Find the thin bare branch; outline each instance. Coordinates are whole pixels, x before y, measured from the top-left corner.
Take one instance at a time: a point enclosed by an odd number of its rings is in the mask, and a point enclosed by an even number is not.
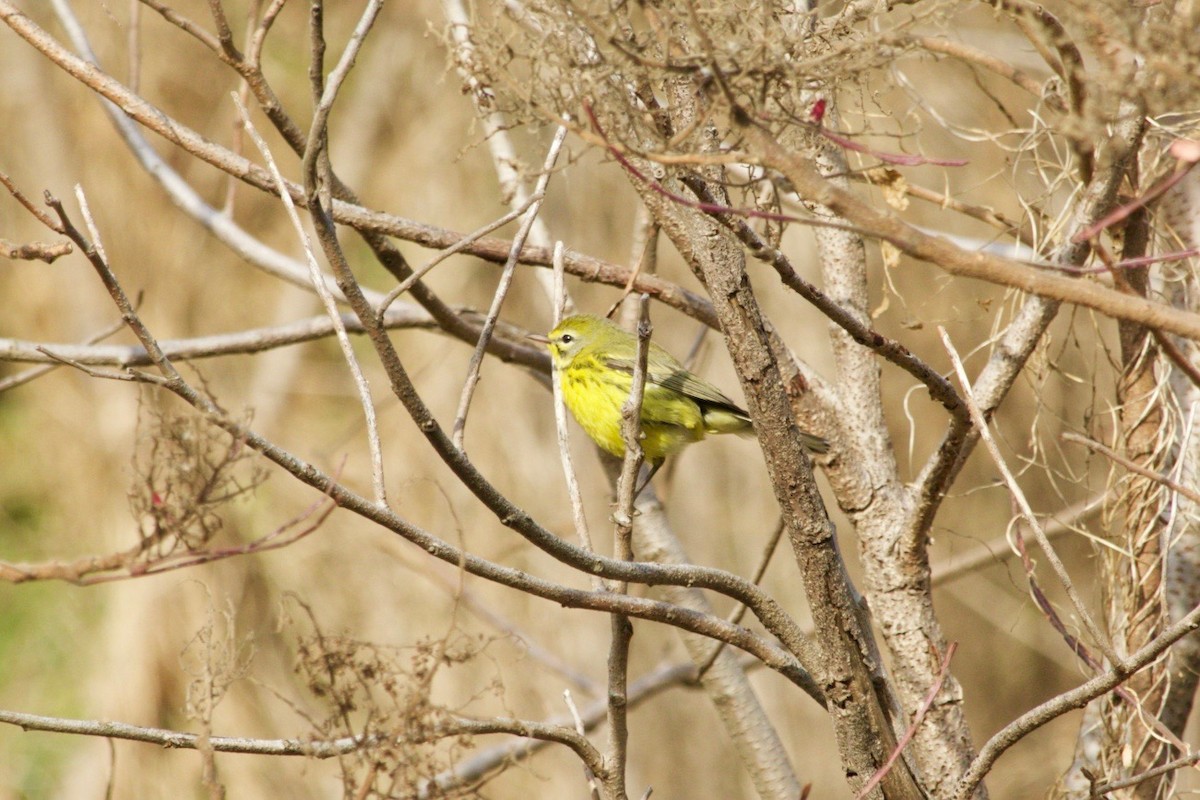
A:
[[[199,734],[106,721],[60,718],[0,710],[0,723],[13,725],[26,730],[46,731],[143,742],[173,749],[198,749],[201,745]],[[603,769],[602,759],[586,739],[565,726],[548,723],[500,717],[476,719],[454,715],[445,715],[437,726],[427,733],[433,738],[447,738],[456,736],[504,733],[566,745],[590,765]],[[257,739],[241,737],[210,736],[204,744],[217,752],[286,756],[301,756],[321,759],[334,757],[384,743],[385,736],[347,737],[326,741],[303,738],[281,739]]]
[[[1119,656],[1084,604],[1076,589],[1070,576],[1029,504],[990,433],[988,422],[975,402],[970,381],[959,357],[944,328],[939,326],[938,331],[956,372],[975,428],[1001,474],[1009,491],[1035,536],[1071,602],[1076,614],[1088,632],[1110,663],[1118,663]]]
[[[642,437],[641,422],[650,339],[652,330],[648,315],[648,297],[642,295],[639,299],[639,308],[634,369],[629,396],[621,407],[622,425],[622,438],[624,442],[625,453],[617,486],[617,508],[614,517],[617,527],[618,544],[618,552],[630,552],[629,537],[632,532],[633,504],[636,497],[637,478],[645,459],[641,443]]]
[[[1095,786],[1089,796],[1089,800],[1100,800],[1108,797],[1117,790],[1132,787],[1183,768],[1196,765],[1200,760],[1200,753],[1193,752],[1162,764],[1156,767],[1120,780],[1100,784]]]
[[[1106,672],[1069,691],[1059,695],[1032,709],[1007,725],[989,739],[964,776],[955,793],[956,800],[969,800],[978,784],[993,767],[995,762],[1007,749],[1033,731],[1065,713],[1085,706],[1092,700],[1113,689],[1139,670],[1152,663],[1174,643],[1200,627],[1200,607],[1197,607],[1178,621],[1164,629],[1162,633],[1145,646],[1129,656],[1112,663]]]
[[[187,339],[164,339],[159,342],[164,352],[171,360],[186,361],[232,355],[246,355],[326,338],[335,334],[333,323],[328,316],[322,315],[279,325]],[[107,345],[27,342],[21,340],[0,338],[0,361],[48,364],[67,361],[77,364],[127,367],[144,366],[154,363],[141,345]],[[381,322],[388,330],[403,329],[437,330],[437,326],[427,313],[416,307],[407,305],[389,310]],[[347,333],[361,334],[366,331],[356,317],[346,311],[339,316]]]
[[[572,510],[572,516],[576,533],[582,546],[589,551],[594,550],[586,517],[579,483],[570,452],[567,416],[560,375],[555,364],[551,378],[555,411],[556,433],[559,453]],[[553,294],[554,326],[563,320],[567,307],[564,278],[564,248],[560,241],[555,246]],[[593,576],[592,583],[595,588],[601,588],[602,583],[599,577]]]
[[[290,196],[283,189],[284,180],[267,145],[250,121],[248,112],[235,92],[231,94],[233,100],[238,109],[244,128],[266,161],[280,188],[280,195],[297,237],[305,253],[313,286],[325,307],[326,313],[332,325],[357,391],[363,410],[372,465],[372,476],[376,502],[387,506],[386,485],[384,475],[382,446],[380,441],[374,403],[371,397],[370,388],[339,315],[334,298],[325,285],[321,269],[317,261],[310,241]]]
[[[909,40],[927,51],[952,57],[966,63],[981,67],[1013,83],[1036,97],[1044,97],[1051,108],[1061,112],[1067,110],[1059,95],[1046,93],[1043,83],[1006,60],[962,42],[940,37],[926,36],[915,36]]]
[[[144,577],[251,554],[262,553],[286,547],[306,537],[320,528],[337,506],[323,498],[300,514],[272,531],[246,544],[233,547],[191,550],[147,558],[145,542],[140,542],[127,550],[102,556],[90,556],[67,562],[20,563],[0,561],[0,580],[12,583],[22,583],[34,581],[63,581],[80,587]]]
[[[48,264],[52,263],[57,259],[73,252],[73,247],[69,242],[57,243],[34,242],[19,244],[0,237],[0,256],[12,260],[35,260],[42,261]]]
[[[1061,434],[1060,439],[1080,444],[1102,455],[1130,471],[1156,482],[1182,495],[1195,503],[1200,503],[1200,491],[1179,483],[1168,476],[1150,470],[1121,455],[1103,444],[1087,437],[1067,431]]]
[[[28,383],[50,372],[56,367],[54,363],[41,365],[0,380],[0,393]],[[113,335],[124,328],[124,320],[118,320],[86,339],[83,346],[91,346]],[[45,345],[30,344],[40,358],[49,358],[45,353]],[[4,356],[6,340],[0,339],[0,361],[7,360]],[[140,306],[141,297],[134,306]]]
[[[998,563],[1017,554],[1013,552],[1007,537],[998,537],[964,556],[931,566],[933,585],[950,582],[969,574],[982,567]],[[1078,527],[1102,511],[1105,499],[1103,495],[1096,495],[1053,516],[1044,528],[1047,537],[1052,540],[1073,532]]]
[[[957,418],[965,418],[965,411],[961,399],[947,380],[908,350],[903,344],[882,334],[863,324],[856,316],[840,306],[827,294],[800,276],[784,253],[769,244],[743,220],[728,217],[715,213],[715,217],[733,231],[753,256],[775,269],[783,283],[809,301],[859,344],[869,348],[907,372],[927,387],[932,398],[943,405],[950,414]],[[684,182],[699,196],[712,203],[716,199],[702,181],[684,178]]]
[[[315,170],[315,160],[325,149],[328,119],[341,88],[355,64],[359,52],[376,21],[383,5],[383,0],[369,0],[337,64],[322,87],[318,77],[314,90],[318,100],[310,126],[308,139],[309,145],[306,149],[301,167],[302,174],[307,175]],[[320,68],[319,59],[314,56],[313,67]],[[279,180],[280,191],[284,191],[282,181]]]
[[[43,209],[39,207],[25,196],[6,173],[0,171],[0,182],[13,197],[33,216],[46,227],[57,233],[64,233],[59,223]]]
[[[950,663],[957,648],[957,643],[952,641],[947,648],[938,677],[910,722],[887,761],[872,777],[856,796],[856,800],[864,800],[894,766],[908,744],[912,739],[938,695],[949,672]]]
[[[121,286],[108,264],[100,255],[98,251],[71,222],[61,203],[47,191],[46,196],[47,204],[56,212],[62,230],[80,249],[92,265],[117,307],[124,321],[142,344],[152,362],[159,370],[169,385],[184,381],[169,359],[163,352],[138,315],[135,307]]]
[[[528,208],[535,199],[527,192],[519,171],[520,162],[509,134],[510,123],[490,101],[492,93],[489,87],[481,85],[471,65],[477,56],[472,42],[469,16],[462,0],[443,0],[442,6],[455,47],[454,53],[457,70],[469,89],[477,114],[484,127],[484,134],[499,181],[502,195],[514,210]],[[528,236],[530,242],[541,247],[551,247],[554,243],[544,220],[539,217],[533,221]],[[536,277],[553,305],[557,305],[560,295],[554,292],[551,279],[539,272]],[[565,307],[569,315],[575,306],[568,293]]]
[[[451,256],[462,251],[489,233],[518,218],[525,213],[533,202],[542,198],[530,198],[527,204],[513,210],[466,235],[462,239],[439,251],[420,267],[414,270],[410,276],[396,285],[378,305],[381,313],[387,310],[398,297],[408,291],[434,268]]]
[[[534,190],[532,202],[514,239],[510,254],[483,325],[469,365],[452,430],[452,437],[455,447],[464,450],[465,423],[474,391],[479,379],[483,360],[518,263],[518,256],[540,210],[553,169],[566,136],[566,128],[560,126],[548,150],[538,182]]]
[[[26,731],[46,731],[144,742],[171,749],[197,749],[199,734],[134,725],[118,722],[62,718],[0,710],[0,723],[17,726]],[[328,758],[369,746],[370,742],[353,737],[327,741],[315,741],[306,737],[287,739],[258,739],[239,737],[214,736],[209,738],[208,745],[218,752]]]
[[[525,740],[509,743],[481,752],[457,765],[452,771],[438,775],[431,782],[429,789],[421,794],[421,798],[428,798],[434,789],[443,791],[475,782],[494,772],[501,765],[523,759],[544,748],[549,742]],[[664,691],[681,686],[694,686],[694,668],[690,663],[666,665],[632,682],[628,690],[628,708],[631,710]],[[579,711],[579,719],[585,732],[593,730],[606,720],[607,702],[600,700]],[[546,721],[551,724],[565,725],[574,719],[573,715],[564,715]]]
[[[614,515],[614,553],[618,558],[633,560],[633,518],[638,476],[644,461],[641,420],[648,365],[649,348],[652,329],[649,319],[648,298],[642,294],[639,304],[640,309],[634,365],[629,395],[621,408],[621,430],[625,451],[617,486],[617,506]],[[608,712],[609,732],[606,756],[612,769],[613,789],[622,797],[625,793],[625,775],[628,753],[627,689],[630,643],[634,631],[628,617],[613,615],[611,622],[610,646],[607,667],[609,708]],[[628,590],[626,583],[610,582],[609,590],[622,593]]]

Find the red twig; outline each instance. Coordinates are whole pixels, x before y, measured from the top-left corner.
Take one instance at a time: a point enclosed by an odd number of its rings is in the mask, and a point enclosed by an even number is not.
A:
[[[814,104],[810,112],[811,124],[819,133],[840,146],[849,150],[867,154],[885,163],[907,166],[933,165],[951,167],[965,166],[969,161],[961,159],[935,159],[912,154],[899,155],[873,150],[827,128],[822,124],[827,106],[825,98],[820,98]]]
[[[1136,211],[1163,194],[1181,181],[1200,160],[1200,149],[1193,140],[1176,140],[1169,149],[1179,162],[1175,171],[1141,196],[1126,204],[1115,209],[1095,223],[1081,231],[1072,238],[1073,242],[1082,242],[1092,238],[1108,227],[1123,220]]]
[[[1045,262],[1029,262],[1036,265],[1070,274],[1096,274],[1121,269],[1129,269],[1141,267],[1156,263],[1181,260],[1195,256],[1200,255],[1200,247],[1186,250],[1178,251],[1152,256],[1143,256],[1094,267],[1078,267],[1062,264],[1053,264]]]
[[[97,583],[155,574],[208,563],[232,557],[269,551],[285,547],[299,541],[320,528],[329,515],[337,508],[337,503],[327,494],[299,516],[260,538],[241,546],[181,554],[131,566],[127,574],[100,576],[86,583]],[[315,520],[300,530],[285,536],[288,531],[315,514]]]
[[[803,224],[815,224],[830,227],[846,227],[816,220],[750,208],[736,208],[721,204],[707,203],[691,199],[670,191],[655,180],[641,171],[612,143],[600,124],[590,103],[585,102],[583,106],[588,119],[598,135],[604,140],[606,148],[624,169],[658,193],[679,204],[715,215],[731,215],[780,222],[795,222]],[[963,166],[967,161],[926,159],[920,156],[899,156],[876,152],[855,143],[839,134],[835,134],[817,124],[813,125],[818,131],[843,147],[868,154],[888,163],[913,166],[924,164],[932,164],[944,166]],[[823,100],[817,102],[823,113]]]
[[[1058,631],[1076,655],[1098,674],[1104,672],[1104,667],[1081,641],[1069,632],[1036,581],[1032,562],[1028,555],[1019,525],[1014,534],[1016,545],[1026,571],[1031,591],[1035,601],[1054,629]],[[1152,713],[1146,712],[1140,716],[1166,740],[1183,752],[1188,750],[1186,745]],[[1119,684],[1111,691],[1132,708],[1140,708],[1141,704],[1138,698]]]
[[[883,779],[894,766],[904,749],[913,737],[941,689],[947,675],[952,658],[957,648],[957,642],[952,642],[948,646],[937,678],[919,707],[913,719],[886,762],[871,778],[858,794],[854,800],[863,800]]]
[[[70,563],[16,564],[0,561],[0,580],[16,583],[38,580],[61,580],[80,586],[84,586],[136,578],[203,564],[238,556],[264,552],[288,546],[304,538],[321,527],[330,514],[337,508],[337,503],[327,491],[308,508],[292,519],[265,535],[241,546],[212,550],[194,551],[161,557],[146,561],[135,561],[145,550],[144,541],[126,551],[106,556],[82,558]],[[307,521],[308,525],[293,533],[295,527]]]
[[[1167,335],[1155,328],[1150,328],[1151,332],[1159,346],[1177,368],[1184,373],[1195,386],[1200,387],[1200,371],[1180,349]]]
[[[1053,628],[1059,632],[1073,652],[1096,672],[1102,671],[1102,666],[1082,641],[1070,633],[1037,582],[1034,565],[1028,553],[1019,523],[1014,532],[1015,544],[1025,570],[1031,593],[1036,603]]]
[[[605,143],[607,149],[624,169],[658,193],[682,205],[716,215],[733,215],[758,218],[781,222],[796,222],[805,223],[810,221],[800,217],[748,208],[734,208],[724,205],[700,202],[672,192],[664,187],[658,182],[638,169],[609,139],[600,124],[590,104],[585,102],[584,109],[593,127]]]
[[[822,135],[845,149],[866,154],[885,163],[906,166],[934,165],[948,167],[961,167],[969,163],[966,159],[938,159],[917,155],[888,153],[872,149],[856,142],[845,136],[834,132],[822,126],[816,126],[816,130]]]

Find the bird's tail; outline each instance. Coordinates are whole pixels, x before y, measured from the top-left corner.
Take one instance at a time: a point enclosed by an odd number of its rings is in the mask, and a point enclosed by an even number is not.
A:
[[[743,436],[751,436],[755,432],[752,423],[748,415],[739,409],[734,409],[718,407],[710,407],[703,410],[703,416],[706,432],[710,434],[734,433]],[[814,454],[823,454],[828,452],[830,448],[830,443],[822,437],[800,430],[801,441],[806,450]]]

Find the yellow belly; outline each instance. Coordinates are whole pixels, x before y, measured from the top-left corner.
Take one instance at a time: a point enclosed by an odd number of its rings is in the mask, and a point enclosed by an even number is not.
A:
[[[603,379],[597,380],[595,370],[568,369],[562,373],[563,396],[566,404],[579,424],[598,446],[617,457],[623,457],[625,450],[621,429],[622,425],[621,408],[630,394],[631,378],[623,373],[605,374]],[[641,418],[643,452],[648,461],[657,462],[675,453],[686,445],[704,438],[705,428],[701,410],[695,402],[675,391],[648,383],[644,396]]]

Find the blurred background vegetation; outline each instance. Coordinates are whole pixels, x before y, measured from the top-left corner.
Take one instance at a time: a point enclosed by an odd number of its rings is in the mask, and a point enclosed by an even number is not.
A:
[[[529,655],[526,646],[455,599],[461,577],[398,538],[337,511],[316,533],[284,549],[157,576],[78,587],[59,582],[0,583],[0,708],[189,730],[188,687],[225,642],[234,642],[248,663],[212,716],[215,734],[266,737],[308,736],[331,711],[310,689],[297,653],[314,630],[395,648],[387,657],[404,666],[446,636],[475,656],[438,668],[432,699],[461,710],[542,718],[564,713],[563,688],[582,705],[601,697],[610,621],[603,614],[564,610],[467,577],[464,590],[593,681],[593,695]],[[48,190],[67,201],[77,183],[87,194],[112,265],[158,337],[174,339],[239,330],[318,314],[316,298],[249,267],[170,203],[118,139],[94,95],[6,30],[0,30],[0,167],[32,198]],[[390,4],[340,99],[331,134],[334,166],[368,206],[459,231],[472,230],[506,212],[470,100],[449,65],[440,4],[426,0]],[[0,395],[0,559],[11,562],[66,560],[129,548],[138,538],[129,495],[139,483],[136,457],[158,415],[188,415],[184,405],[155,391],[61,369]],[[1023,710],[1083,680],[1083,671],[1031,602],[1018,564],[1000,559],[936,590],[946,635],[961,643],[955,662],[977,744]],[[1065,311],[997,421],[1036,510],[1052,513],[1101,490],[1106,468],[1056,438],[1060,430],[1111,431],[1106,360],[1114,326]],[[254,429],[366,493],[371,477],[362,414],[336,342],[325,340],[255,355],[212,359],[194,364],[225,409],[252,412]],[[203,795],[197,752],[0,727],[0,798],[98,798],[160,798]],[[754,442],[724,437],[686,452],[659,486],[692,561],[750,575],[776,522],[775,503]],[[485,474],[537,519],[571,538],[571,516],[556,450],[550,394],[521,369],[489,359],[467,427],[466,449]],[[530,572],[585,584],[502,526],[443,467],[385,385],[368,346],[358,342],[379,406],[391,499],[402,517],[474,552]],[[655,797],[741,798],[753,793],[706,700],[679,687],[633,711],[630,787],[655,787]],[[963,353],[985,344],[1015,301],[1011,293],[906,261],[888,271],[874,258],[875,324],[942,370],[949,369],[934,329],[945,325]],[[54,263],[0,262],[0,336],[56,344],[82,341],[118,321],[112,301],[77,253]],[[218,143],[234,140],[236,76],[178,30],[142,9],[138,89],[166,112]],[[629,264],[637,199],[618,167],[574,138],[570,140],[541,215],[554,236],[579,252]],[[1033,166],[930,125],[919,133],[923,151],[971,162],[959,170],[916,168],[909,178],[1020,217],[1014,185],[1037,181]],[[847,796],[825,712],[776,675],[760,669],[752,678],[814,798]],[[1013,513],[982,450],[974,455],[939,517],[934,552],[937,565],[1003,536]],[[956,64],[912,57],[902,68],[949,125],[988,127],[996,113],[990,94],[1015,107],[1031,102],[1007,86]],[[342,790],[337,761],[218,754],[218,769],[231,797],[332,797]],[[300,250],[279,203],[156,140],[155,147],[215,206],[230,200],[234,217],[258,238],[296,257]],[[1079,718],[1069,714],[1028,737],[1003,758],[988,783],[995,799],[1041,795],[1068,764]],[[426,401],[445,422],[452,420],[471,348],[436,332],[408,331],[393,336]],[[943,416],[904,372],[884,366],[889,418],[903,470],[922,464],[944,430]],[[318,501],[314,491],[279,473],[224,512],[226,545],[261,537]],[[266,73],[295,116],[308,117],[306,9],[297,1],[286,6],[265,48]],[[755,263],[751,273],[767,311],[793,348],[820,371],[831,373],[825,322]],[[575,757],[552,747],[482,788],[488,798],[583,796]],[[75,2],[105,69],[129,82],[132,3]],[[457,304],[487,308],[500,270],[471,257],[454,257],[432,272],[429,285]],[[594,532],[608,530],[609,491],[592,445],[573,427],[573,447]],[[671,629],[635,622],[632,677],[687,657]],[[520,269],[503,317],[534,331],[547,328],[552,315],[528,268]],[[881,74],[863,88],[875,122],[918,114],[910,94]],[[1018,41],[982,7],[953,17],[954,35],[966,41]],[[658,342],[686,353],[700,330],[696,322],[658,306],[653,314]],[[803,617],[804,595],[786,556],[779,556],[764,580],[769,593]],[[48,233],[10,198],[0,197],[0,233],[13,241],[46,240]],[[737,397],[737,382],[717,337],[710,336],[696,370]],[[1082,588],[1089,587],[1092,549],[1081,535],[1060,540]],[[619,294],[614,288],[571,284],[582,310],[603,313]],[[794,225],[784,248],[818,282],[808,231]],[[353,3],[330,5],[329,42],[344,42],[360,9]],[[383,292],[393,284],[365,250],[351,251],[362,282]],[[529,165],[540,164],[552,130],[514,130]],[[698,290],[689,270],[664,243],[659,263],[663,277]],[[944,226],[939,208],[914,204],[908,214],[918,225]],[[27,14],[62,36],[49,6],[27,2]],[[204,2],[177,2],[192,19],[207,20]],[[957,219],[959,236],[990,236],[992,231]],[[844,108],[843,127],[858,130],[867,120]],[[1013,50],[1012,61],[1036,71],[1033,53]],[[444,767],[446,752],[426,753],[430,773]],[[850,529],[842,524],[844,552],[856,552]],[[0,380],[27,367],[0,362]],[[428,254],[401,241],[414,264]],[[124,330],[108,341],[133,342]]]

